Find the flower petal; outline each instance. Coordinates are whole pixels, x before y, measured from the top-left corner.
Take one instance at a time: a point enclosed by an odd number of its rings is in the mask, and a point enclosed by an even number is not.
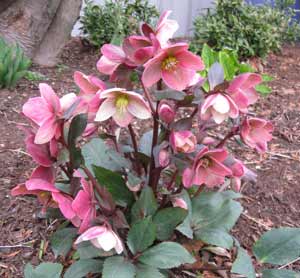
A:
[[[144,65],[145,67],[142,77],[142,81],[146,87],[150,87],[161,79],[161,63],[165,56],[165,53],[162,52],[162,53],[158,55],[151,59]]]
[[[49,107],[49,109],[53,109],[50,111],[54,113],[59,113],[61,108],[60,106],[60,102],[58,97],[52,88],[52,87],[47,84],[43,83],[39,83],[39,88],[42,98],[44,98],[47,103],[48,103]]]
[[[193,79],[195,72],[195,71],[178,66],[173,70],[171,71],[163,70],[162,73],[162,77],[167,86],[173,89],[180,91],[184,90],[191,82]]]
[[[189,51],[183,51],[179,53],[178,53],[176,57],[180,63],[181,66],[186,68],[191,69],[198,71],[200,71],[204,69],[204,64],[202,60],[199,56],[194,54]]]
[[[108,98],[101,104],[99,109],[96,115],[95,120],[96,121],[104,121],[108,119],[113,116],[116,112],[115,101],[115,99],[112,99]]]
[[[121,127],[126,127],[132,122],[133,118],[133,116],[126,110],[122,111],[117,111],[113,116],[114,121]]]
[[[51,117],[44,122],[43,123],[38,130],[35,137],[34,143],[37,144],[42,144],[47,143],[55,136],[58,126],[58,125],[56,122],[56,121],[55,117]]]
[[[147,119],[151,117],[151,113],[149,108],[147,104],[143,101],[136,99],[130,99],[130,101],[127,107],[128,111],[134,116],[140,119]]]
[[[117,69],[120,64],[120,63],[115,62],[110,60],[106,57],[103,55],[98,61],[96,66],[99,72],[105,74],[110,75]]]

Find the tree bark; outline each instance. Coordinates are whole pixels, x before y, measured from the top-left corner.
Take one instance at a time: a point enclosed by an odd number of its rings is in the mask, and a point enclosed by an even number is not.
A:
[[[78,18],[79,14],[81,8],[82,0],[62,0],[57,12],[42,42],[39,47],[38,47],[34,57],[34,62],[44,66],[55,66],[59,61],[59,55],[68,40],[69,40],[72,29]]]
[[[78,17],[80,10],[82,0],[0,0],[0,36],[9,42],[17,42],[24,50],[27,56],[31,58],[36,62],[46,66],[54,66],[58,61],[57,56],[68,40],[74,24]]]

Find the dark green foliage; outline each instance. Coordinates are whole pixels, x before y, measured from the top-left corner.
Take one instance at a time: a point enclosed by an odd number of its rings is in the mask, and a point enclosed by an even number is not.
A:
[[[119,0],[121,1],[108,0],[101,6],[94,4],[89,0],[85,1],[87,5],[84,10],[84,14],[81,18],[82,28],[83,34],[86,35],[91,44],[98,47],[106,43],[117,40],[116,38],[130,35],[138,32],[139,23],[142,22],[152,23],[158,16],[158,12],[155,6],[150,5],[147,0]]]
[[[16,84],[27,72],[27,70],[31,64],[31,61],[24,54],[20,46],[18,45],[8,45],[0,36],[0,47],[1,51],[0,52],[0,88],[4,87],[9,89],[14,88]]]
[[[216,12],[208,11],[207,15],[197,17],[194,23],[194,27],[195,37],[191,47],[193,51],[200,53],[204,43],[206,43],[211,46],[216,50],[220,50],[226,47],[235,50],[240,58],[245,58],[255,56],[264,57],[272,51],[276,51],[280,50],[282,43],[286,41],[294,41],[300,37],[300,26],[294,18],[295,10],[289,7],[294,1],[286,1],[282,5],[282,1],[276,1],[274,8],[269,4],[256,6],[248,5],[242,0],[216,0]]]

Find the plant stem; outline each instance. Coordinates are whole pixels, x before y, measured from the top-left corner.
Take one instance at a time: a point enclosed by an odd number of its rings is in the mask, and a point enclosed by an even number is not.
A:
[[[222,148],[229,139],[236,135],[239,129],[239,127],[233,127],[231,131],[217,144],[216,148]]]
[[[136,161],[138,174],[140,175],[142,174],[142,170],[140,166],[141,166],[139,161],[138,154],[138,147],[136,139],[135,133],[133,129],[131,124],[129,124],[128,127],[131,138],[132,143],[134,150],[135,157]]]
[[[194,110],[190,116],[191,120],[198,112],[198,105]]]
[[[152,114],[155,115],[156,113],[156,111],[153,105],[150,95],[149,90],[147,89],[141,79],[141,84],[145,94],[145,96],[148,101]]]

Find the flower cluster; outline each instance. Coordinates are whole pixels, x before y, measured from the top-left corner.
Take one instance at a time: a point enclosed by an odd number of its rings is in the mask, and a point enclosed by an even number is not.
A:
[[[209,68],[207,80],[199,74],[205,67],[202,58],[188,51],[188,43],[172,43],[170,40],[179,26],[175,21],[168,19],[170,12],[166,11],[160,18],[155,28],[145,23],[141,25],[141,35],[133,35],[124,40],[122,46],[107,44],[101,48],[101,57],[97,64],[98,71],[102,74],[109,75],[109,84],[92,75],[86,75],[78,71],[74,73],[74,81],[80,90],[79,94],[70,93],[60,98],[48,84],[39,84],[40,96],[29,99],[24,105],[22,112],[31,122],[32,127],[26,130],[26,149],[38,166],[26,182],[15,187],[12,191],[13,195],[27,194],[36,195],[44,212],[48,207],[59,208],[64,217],[72,222],[80,234],[75,243],[89,241],[96,247],[106,251],[115,250],[119,255],[126,249],[124,233],[119,233],[119,229],[128,229],[134,222],[128,223],[127,207],[131,208],[131,204],[120,205],[119,191],[126,190],[126,196],[138,198],[145,187],[149,186],[161,207],[169,207],[189,210],[186,201],[177,195],[187,189],[193,188],[197,190],[205,186],[209,188],[229,186],[238,191],[242,180],[253,174],[225,145],[232,138],[240,138],[244,144],[261,153],[267,151],[267,143],[271,140],[272,124],[265,120],[250,116],[247,109],[259,99],[255,87],[262,82],[262,77],[255,73],[245,73],[235,76],[233,80],[224,81],[224,72],[220,64],[216,63]],[[99,136],[101,126],[101,141],[105,147],[102,154],[107,156],[107,161],[96,160],[91,162],[81,150],[82,146],[87,145]],[[221,140],[207,136],[207,131],[224,122],[229,127]],[[152,132],[147,131],[150,121],[144,121],[139,135],[144,143],[138,144],[137,135],[133,123],[152,118],[153,122]],[[120,183],[117,189],[111,190],[109,178]],[[207,81],[210,89],[206,93],[201,87]],[[181,112],[184,108],[190,114],[187,118]],[[111,154],[117,154],[118,159],[111,159]],[[129,163],[119,167],[123,159]],[[108,162],[116,163],[109,169]],[[107,171],[99,175],[97,171]],[[132,78],[138,76],[138,82]],[[67,189],[60,186],[67,185]]]

